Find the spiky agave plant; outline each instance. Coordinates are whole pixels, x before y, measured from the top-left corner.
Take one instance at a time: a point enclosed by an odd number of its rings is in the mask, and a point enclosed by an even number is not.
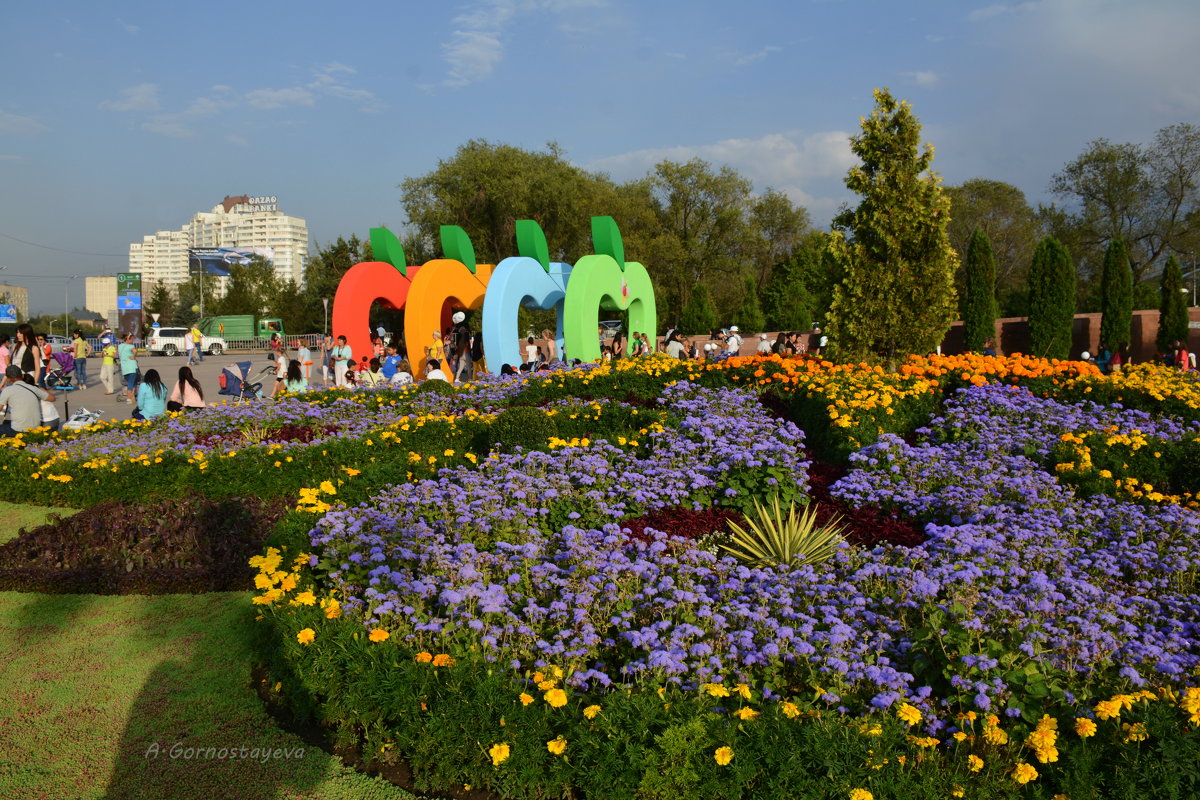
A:
[[[775,566],[798,566],[819,563],[830,558],[845,540],[837,516],[822,526],[818,524],[815,503],[799,509],[795,503],[789,503],[786,515],[777,495],[768,507],[755,500],[755,513],[745,515],[745,526],[729,523],[732,533],[729,543],[721,543],[720,547],[750,567]]]

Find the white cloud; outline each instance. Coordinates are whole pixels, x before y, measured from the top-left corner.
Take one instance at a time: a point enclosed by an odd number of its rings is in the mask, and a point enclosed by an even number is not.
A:
[[[782,47],[771,45],[766,45],[757,52],[747,55],[736,57],[734,63],[739,66],[744,66],[765,58],[771,53],[781,51]]]
[[[0,161],[10,161],[23,160],[23,157],[19,155],[9,154],[0,154]]]
[[[234,135],[229,135],[224,138],[229,142],[240,147],[245,147],[249,146],[249,141],[242,137]]]
[[[246,93],[245,98],[248,105],[261,110],[272,110],[295,105],[310,106],[316,103],[313,94],[304,87],[290,87],[281,89],[257,89]]]
[[[103,109],[122,112],[139,111],[154,111],[160,107],[157,96],[158,86],[153,83],[144,83],[121,90],[122,99],[116,100],[106,100],[100,104]]]
[[[937,86],[940,82],[940,77],[934,71],[912,71],[902,73],[903,77],[908,80],[923,88],[932,88]]]
[[[122,19],[118,18],[117,22],[129,35],[136,35],[141,30],[140,26],[135,25],[124,22]]]
[[[193,131],[182,123],[177,117],[163,115],[142,123],[139,127],[149,132],[176,138],[182,138],[194,135]]]
[[[975,22],[1008,14],[1030,11],[1038,5],[1034,2],[1025,2],[1016,4],[997,3],[973,10],[967,16],[968,20]]]
[[[586,166],[590,169],[608,172],[619,181],[643,176],[662,160],[683,161],[700,158],[716,166],[728,165],[753,181],[757,189],[772,187],[787,194],[792,201],[805,206],[817,218],[824,212],[832,212],[843,198],[843,193],[833,196],[829,191],[856,161],[849,144],[850,133],[843,131],[826,131],[805,136],[794,132],[769,134],[757,139],[729,139],[706,145],[680,146],[635,151],[600,159]]]
[[[314,70],[314,80],[308,84],[308,88],[314,91],[358,104],[360,111],[371,113],[379,111],[387,106],[372,92],[368,90],[349,86],[342,80],[341,76],[355,75],[358,70],[339,62],[332,62]]]
[[[0,111],[0,133],[30,136],[38,134],[50,129],[46,126],[29,117],[11,114]]]
[[[504,58],[504,34],[508,24],[518,15],[536,13],[562,14],[580,9],[606,6],[605,0],[476,0],[475,4],[452,19],[453,28],[448,40],[442,44],[443,59],[449,64],[448,75],[442,84],[455,87],[466,85],[487,78]],[[574,35],[580,27],[569,22],[559,22],[558,29],[568,35]]]

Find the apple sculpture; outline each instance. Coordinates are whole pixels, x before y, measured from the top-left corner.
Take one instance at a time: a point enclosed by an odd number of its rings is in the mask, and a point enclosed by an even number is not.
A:
[[[468,235],[460,226],[447,226],[440,227],[440,237],[443,251],[447,257],[426,262],[412,281],[408,291],[405,319],[405,333],[409,360],[414,376],[424,376],[427,360],[426,349],[434,343],[433,331],[444,331],[451,323],[451,316],[455,310],[478,309],[483,306],[493,266],[476,263],[473,246]]]
[[[334,337],[345,336],[354,358],[371,353],[369,322],[370,309],[377,302],[388,308],[400,310],[406,307],[412,281],[423,268],[416,266],[407,266],[403,247],[394,234],[386,228],[371,228],[369,235],[373,253],[381,260],[357,263],[347,271],[340,282],[334,299],[332,319]]]
[[[492,272],[484,302],[481,330],[485,352],[492,370],[498,372],[504,364],[516,366],[524,361],[519,345],[518,314],[520,306],[538,309],[554,309],[557,313],[556,338],[558,353],[563,353],[564,305],[571,265],[560,262],[550,262],[546,237],[539,224],[533,220],[519,220],[515,223],[519,255],[503,259]]]
[[[636,262],[625,262],[623,242],[618,226],[610,216],[592,217],[593,246],[597,253],[581,257],[571,271],[563,311],[565,353],[586,362],[601,358],[597,331],[599,324],[599,309],[627,311],[629,332],[655,336],[657,327],[656,305],[653,285],[643,265]]]

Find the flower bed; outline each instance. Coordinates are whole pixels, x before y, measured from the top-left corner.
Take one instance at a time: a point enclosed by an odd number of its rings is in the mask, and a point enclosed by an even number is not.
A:
[[[223,437],[204,455],[122,451],[123,463],[84,467],[121,439],[104,431],[67,442],[29,440],[0,454],[4,467],[27,465],[71,481],[25,483],[76,498],[92,474],[128,483],[170,461],[174,477],[216,494],[241,481],[300,501],[255,565],[267,665],[282,700],[324,722],[382,763],[405,760],[422,791],[453,791],[466,784],[511,797],[1043,797],[1192,796],[1200,791],[1200,596],[1200,517],[1185,507],[1077,493],[1058,461],[1073,437],[1142,437],[1179,445],[1196,437],[1195,413],[1160,416],[1169,398],[1147,412],[1078,402],[1096,376],[1089,366],[1018,359],[914,359],[897,373],[805,359],[730,359],[707,366],[655,358],[522,378],[490,379],[459,391],[317,393],[235,416],[125,428],[125,445],[189,433]],[[770,495],[801,498],[810,490],[805,446],[821,440],[825,458],[855,450],[843,478],[836,463],[820,467],[811,484],[863,524],[894,523],[896,536],[858,536],[826,562],[799,567],[748,567],[662,529],[687,514],[701,526]]]

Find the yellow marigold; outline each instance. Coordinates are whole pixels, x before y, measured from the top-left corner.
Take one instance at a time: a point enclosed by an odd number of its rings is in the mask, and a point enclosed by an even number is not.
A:
[[[1097,728],[1095,722],[1088,718],[1076,718],[1075,725],[1075,733],[1082,738],[1087,738],[1096,734]]]
[[[442,653],[437,655],[432,658],[432,666],[437,667],[446,667],[454,665],[455,661],[450,655]]]
[[[952,797],[957,798],[962,798],[965,794],[965,790],[960,785],[955,785],[951,792]]]
[[[915,725],[922,720],[922,715],[919,709],[908,703],[903,703],[897,711],[897,717],[910,726]]]
[[[1131,724],[1123,724],[1122,729],[1125,734],[1124,742],[1128,743],[1145,741],[1149,736],[1144,723],[1139,722]]]
[[[968,756],[968,764],[970,771],[975,772],[981,771],[984,765],[983,759],[976,755],[973,754]]]
[[[319,486],[320,491],[325,494],[336,495],[337,493],[336,487],[328,480],[322,482]]]
[[[702,690],[713,697],[729,697],[730,693],[727,687],[722,684],[706,683],[701,686]]]
[[[760,712],[748,707],[744,707],[733,713],[735,716],[744,721],[748,721],[753,719],[760,715]]]
[[[566,705],[568,697],[565,691],[558,688],[554,688],[544,693],[544,700],[555,709]]]
[[[594,719],[601,711],[601,707],[598,705],[588,705],[582,712],[585,717],[590,720]]]
[[[329,619],[334,619],[339,618],[342,614],[342,610],[338,601],[334,598],[329,598],[328,600],[323,602],[325,616]]]
[[[781,710],[784,715],[790,719],[793,719],[800,715],[800,709],[794,702],[786,701],[781,704]]]
[[[1019,784],[1025,784],[1037,779],[1039,774],[1033,766],[1024,762],[1018,762],[1011,774],[1012,779]]]
[[[732,760],[734,756],[734,751],[729,746],[724,746],[716,749],[714,753],[714,759],[718,765],[723,766],[728,765]]]
[[[1200,687],[1190,687],[1185,689],[1179,703],[1181,709],[1189,715],[1189,722],[1196,724],[1200,724]]]
[[[534,697],[526,693],[522,692],[519,696],[519,699],[523,706],[527,706],[533,702],[534,702]]]
[[[554,755],[562,755],[565,751],[567,746],[567,742],[561,735],[552,740],[547,742],[546,744],[548,751]]]
[[[384,629],[376,628],[369,633],[369,640],[373,642],[381,642],[386,640],[390,637],[390,633]]]
[[[495,744],[489,749],[488,753],[494,766],[498,766],[508,759],[511,753],[510,746],[504,743]]]
[[[1035,749],[1035,755],[1040,764],[1058,762],[1059,751],[1054,746],[1048,746]]]
[[[415,656],[415,661],[419,663],[428,663],[433,660],[433,656],[428,652],[423,651],[419,653]]]
[[[298,594],[295,597],[291,602],[292,605],[300,605],[311,606],[316,604],[316,598],[312,591],[306,591]]]
[[[735,691],[744,699],[751,700],[751,691],[748,685],[743,683],[740,683],[735,686]]]
[[[297,633],[297,639],[299,643],[306,645],[311,643],[315,638],[315,631],[310,628],[305,628]]]
[[[549,678],[548,679],[542,680],[537,683],[537,688],[542,691],[547,691],[553,688],[557,685],[557,681]]]
[[[1097,717],[1102,720],[1106,720],[1119,717],[1123,705],[1119,699],[1114,698],[1109,700],[1098,702],[1094,708]]]
[[[860,788],[856,788],[851,790],[848,796],[848,800],[874,800],[873,794],[868,790]]]

